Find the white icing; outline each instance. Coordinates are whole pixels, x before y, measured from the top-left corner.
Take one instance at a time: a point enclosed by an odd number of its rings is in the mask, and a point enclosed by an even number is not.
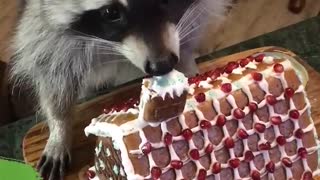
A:
[[[183,92],[188,90],[189,85],[188,84],[188,80],[184,75],[184,74],[175,70],[174,70],[169,73],[165,75],[161,76],[155,76],[152,78],[144,79],[143,82],[143,86],[148,83],[148,87],[149,91],[152,91],[157,92],[150,95],[154,96],[161,96],[163,99],[167,93],[168,94],[173,98],[175,94],[177,96],[181,96]]]

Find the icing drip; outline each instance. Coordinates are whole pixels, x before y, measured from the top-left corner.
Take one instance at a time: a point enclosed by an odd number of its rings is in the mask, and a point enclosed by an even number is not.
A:
[[[104,137],[110,137],[119,143],[124,170],[128,179],[138,179],[151,178],[151,174],[145,177],[135,174],[127,153],[138,154],[142,154],[141,150],[141,146],[148,142],[142,129],[148,125],[161,127],[162,135],[162,140],[168,131],[166,123],[170,120],[155,124],[137,122],[143,117],[139,116],[137,120],[126,123],[120,126],[116,126],[105,122],[98,122],[95,118],[92,122],[85,130],[86,134],[93,134]],[[219,89],[211,89],[205,92],[206,100],[212,100],[213,106],[218,115],[213,119],[206,119],[202,112],[196,107],[200,104],[193,98],[188,99],[186,104],[185,111],[194,111],[199,121],[199,125],[191,129],[193,134],[202,130],[204,141],[204,147],[198,151],[200,158],[206,155],[205,148],[211,143],[209,139],[207,129],[200,128],[200,120],[208,120],[212,126],[216,125],[218,116],[222,114],[220,107],[219,99],[226,96],[228,102],[231,106],[233,111],[238,108],[235,98],[232,94],[227,95]],[[294,124],[294,131],[300,128],[297,120],[293,120],[289,117],[289,113],[283,114],[279,114],[275,113],[274,107],[266,102],[266,98],[259,103],[253,101],[253,96],[248,86],[255,82],[249,74],[236,81],[232,82],[232,91],[241,90],[247,97],[250,102],[257,103],[258,109],[267,106],[270,117],[277,116],[281,117],[281,123],[291,120]],[[270,67],[260,72],[264,78],[256,84],[265,92],[265,97],[271,95],[268,83],[265,78],[270,77],[274,77],[280,80],[283,88],[287,88],[288,86],[283,73],[276,73]],[[195,160],[191,158],[184,159],[180,159],[173,148],[172,143],[167,145],[163,142],[150,143],[152,147],[157,149],[168,146],[171,160],[178,160],[186,164],[192,160],[197,168],[196,177],[199,175],[200,169],[205,169],[201,164],[199,160]],[[211,168],[216,161],[215,152],[225,147],[224,143],[227,138],[231,138],[235,142],[238,140],[237,133],[231,137],[225,125],[222,128],[224,137],[218,145],[214,146],[214,150],[210,153],[211,159],[210,169],[206,170],[207,176],[213,175]],[[142,142],[139,149],[128,152],[122,140],[123,136],[129,134],[138,132]],[[261,176],[267,175],[266,164],[271,161],[268,150],[253,152],[254,157],[262,155],[265,162],[264,168],[258,170],[253,161],[249,162],[250,171],[258,171]],[[279,126],[271,123],[270,121],[266,122],[261,121],[256,113],[252,111],[253,120],[253,124],[259,123],[265,125],[266,129],[272,127],[276,137],[281,136]],[[298,155],[288,156],[283,146],[278,145],[276,141],[270,142],[270,148],[278,147],[280,151],[281,159],[288,157],[293,163],[301,159]],[[241,118],[238,121],[238,129],[244,129],[249,136],[257,133],[259,137],[259,145],[267,142],[264,133],[256,132],[254,129],[246,130]],[[310,104],[306,96],[303,85],[300,85],[294,94],[303,93],[305,98],[306,104],[304,108],[299,110],[299,114],[310,113]],[[257,69],[257,62],[249,62],[246,67],[236,69],[233,74],[242,74],[245,69]],[[152,89],[157,90],[157,93],[164,95],[165,93],[160,89],[161,84],[170,84],[161,78],[155,83],[153,83]],[[286,139],[287,142],[297,141],[297,150],[303,146],[302,140],[292,136]],[[199,86],[205,88],[212,88],[210,77],[205,80],[199,82]],[[185,119],[185,114],[179,115],[179,122],[183,130],[188,128]],[[231,159],[237,158],[241,161],[245,161],[244,157],[236,157],[234,147],[229,148],[229,154]],[[150,152],[147,156],[150,166],[150,173],[152,168],[157,166]],[[316,135],[314,124],[312,122],[308,127],[304,128],[303,133],[312,132]],[[238,166],[233,170],[235,179],[251,179],[251,177],[240,177]],[[224,83],[231,83],[228,78],[228,74],[225,73],[216,79],[220,80]],[[267,64],[273,64],[275,60],[272,56],[263,57],[263,62]],[[287,70],[292,68],[290,61],[286,60],[279,63]],[[174,169],[177,179],[184,179],[181,169]],[[243,140],[244,153],[250,151],[247,138]],[[189,150],[197,149],[192,138],[188,142]],[[302,160],[304,171],[311,171],[305,159]],[[289,104],[289,111],[296,109],[292,97]],[[140,110],[144,108],[142,104],[150,98],[146,96],[141,98]],[[318,147],[314,147],[306,148],[308,154],[314,153]],[[286,167],[286,178],[292,177],[292,172],[290,168]],[[175,142],[185,138],[181,135],[172,137],[172,141]],[[242,109],[246,117],[250,112],[249,106],[246,106]],[[162,174],[171,169],[170,162],[167,167],[161,168]],[[189,93],[193,94],[196,87],[193,83],[189,89]],[[279,101],[285,99],[284,92],[275,99]],[[232,112],[231,115],[225,117],[229,121],[236,119]],[[231,167],[229,163],[222,163],[221,168],[223,169]],[[280,162],[275,163],[275,169],[279,168],[284,165]],[[268,173],[268,179],[275,179],[272,173]],[[220,179],[220,173],[214,175],[215,179]],[[312,174],[320,174],[319,169]],[[177,95],[184,90],[178,89]],[[172,95],[173,91],[168,93]]]
[[[164,99],[167,93],[168,94],[174,99],[174,95],[179,96],[181,96],[184,91],[188,90],[188,81],[184,74],[179,72],[175,70],[174,70],[169,73],[163,76],[156,76],[152,78],[145,79],[143,80],[144,88],[146,84],[147,85],[146,89],[156,92],[157,93],[151,93],[152,98],[155,96],[160,96]]]

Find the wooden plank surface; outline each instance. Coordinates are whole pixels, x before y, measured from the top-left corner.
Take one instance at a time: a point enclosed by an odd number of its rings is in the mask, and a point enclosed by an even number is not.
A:
[[[66,178],[68,180],[78,179],[77,174],[82,167],[89,164],[92,165],[94,152],[95,137],[85,137],[83,129],[89,124],[91,119],[101,114],[103,107],[107,106],[111,106],[114,102],[123,100],[128,98],[134,94],[138,95],[140,92],[140,83],[136,84],[133,84],[116,90],[111,93],[104,95],[78,105],[75,110],[73,129],[74,129],[73,136],[72,160],[73,160],[71,168]],[[31,128],[24,138],[23,143],[23,152],[24,160],[29,164],[35,166],[40,156],[48,138],[48,128],[44,123],[40,123]],[[307,91],[312,107],[312,116],[314,120],[318,134],[320,134],[320,102],[319,98],[320,86],[320,74],[307,64],[302,61],[301,62],[307,70],[309,74],[310,79],[307,86]],[[270,51],[280,51],[295,57],[298,58],[294,53],[284,49],[273,47],[265,47],[251,50],[212,60],[199,64],[200,71],[204,72],[226,64],[229,61],[237,60],[257,52]]]

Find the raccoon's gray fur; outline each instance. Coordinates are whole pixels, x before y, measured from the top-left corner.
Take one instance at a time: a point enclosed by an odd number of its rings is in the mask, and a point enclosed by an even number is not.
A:
[[[50,136],[38,166],[41,175],[51,180],[62,178],[66,167],[70,161],[71,127],[70,122],[72,118],[72,108],[78,98],[101,87],[107,87],[115,86],[142,76],[146,71],[152,74],[162,74],[170,70],[178,59],[177,68],[185,73],[192,74],[197,71],[194,61],[193,48],[197,46],[197,41],[202,29],[210,17],[214,21],[220,21],[223,16],[228,2],[224,0],[28,0],[18,25],[12,46],[15,54],[12,64],[12,76],[16,81],[16,85],[22,83],[32,86],[38,98],[42,113],[46,116],[50,132]]]

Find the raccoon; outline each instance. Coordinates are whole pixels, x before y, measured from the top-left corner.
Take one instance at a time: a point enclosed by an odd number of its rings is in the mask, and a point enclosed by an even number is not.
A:
[[[208,22],[219,22],[223,19],[226,8],[230,2],[226,0],[27,0],[20,18],[12,44],[12,49],[14,53],[11,74],[16,86],[27,84],[31,87],[38,98],[41,112],[45,115],[50,132],[49,138],[37,168],[42,177],[52,180],[57,179],[62,179],[71,160],[71,125],[73,108],[79,98],[84,97],[100,88],[113,87],[143,76],[147,74],[154,75],[163,75],[175,68],[189,75],[197,73],[194,50],[196,48],[204,28]]]

